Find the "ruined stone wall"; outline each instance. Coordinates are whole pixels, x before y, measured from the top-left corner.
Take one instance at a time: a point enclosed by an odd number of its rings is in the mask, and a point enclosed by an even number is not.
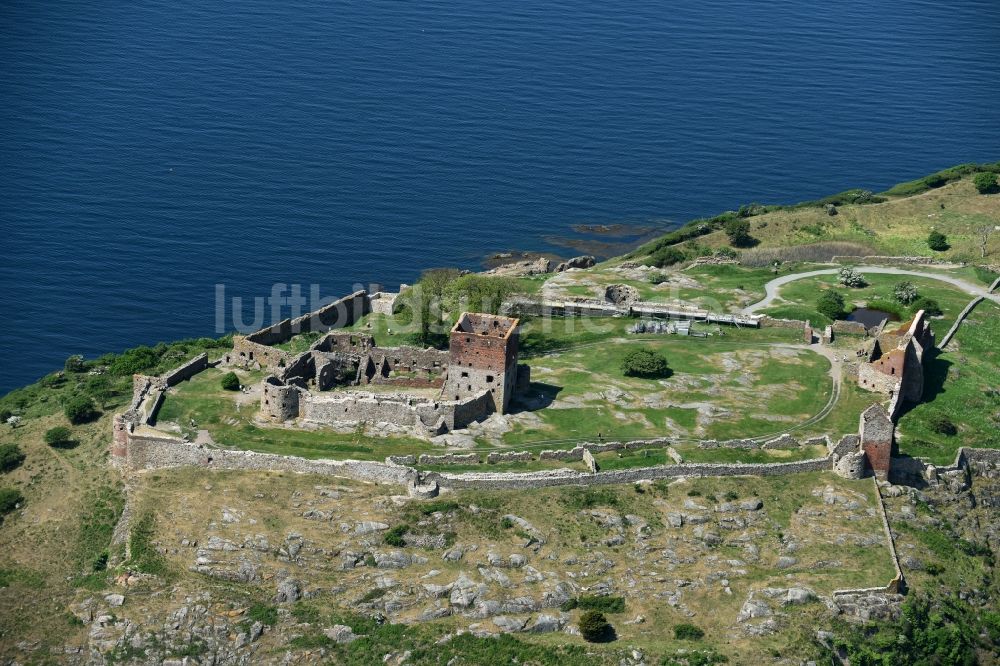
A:
[[[408,396],[371,394],[353,391],[335,395],[309,396],[305,398],[302,410],[303,419],[320,423],[345,422],[366,422],[370,423],[387,422],[403,426],[412,426],[419,425],[421,421],[415,408],[419,405],[428,405],[433,408],[433,404],[430,400]]]
[[[447,453],[440,455],[435,455],[421,454],[418,459],[418,463],[422,465],[439,465],[462,464],[479,464],[480,460],[478,455],[474,453],[465,454]]]
[[[514,452],[492,452],[488,454],[486,462],[489,464],[508,462],[527,462],[532,460],[534,455],[529,451]]]
[[[885,409],[880,404],[873,404],[861,414],[859,427],[860,447],[867,458],[868,463],[878,479],[887,480],[891,467],[891,458],[895,426]]]
[[[246,337],[233,335],[233,350],[224,356],[225,363],[249,369],[260,367],[276,372],[287,366],[292,359],[293,354],[277,348],[252,341]]]
[[[767,316],[762,316],[759,321],[761,328],[777,328],[803,330],[807,323],[805,320],[779,319]]]
[[[416,477],[416,471],[408,467],[368,461],[355,461],[309,460],[302,458],[237,450],[212,449],[170,437],[137,436],[133,435],[129,441],[128,466],[131,470],[172,468],[190,466],[224,470],[276,471],[337,476],[370,482],[399,485],[410,485]]]
[[[282,381],[289,382],[293,382],[304,386],[315,377],[316,371],[315,363],[312,352],[306,351],[290,359],[277,375]]]
[[[173,386],[194,376],[204,370],[208,368],[208,357],[207,353],[202,353],[189,361],[161,376],[167,386]]]
[[[785,463],[757,464],[709,464],[705,463],[670,465],[592,473],[577,472],[570,470],[558,470],[523,473],[498,473],[482,472],[455,474],[451,473],[433,473],[425,475],[425,479],[435,481],[443,488],[512,489],[526,489],[568,485],[596,485],[622,483],[633,483],[639,481],[682,476],[736,476],[740,475],[773,476],[815,471],[830,470],[832,460],[828,457],[813,460]]]
[[[361,355],[366,353],[376,346],[373,337],[367,334],[352,332],[330,332],[315,342],[309,349],[322,352],[334,352],[351,353]]]
[[[854,322],[843,320],[837,320],[833,322],[832,327],[834,333],[848,334],[865,335],[867,332],[867,328],[860,322]]]
[[[471,423],[481,421],[497,410],[494,396],[489,390],[484,390],[477,395],[453,404],[450,417],[446,417],[449,429],[459,429],[467,427]]]
[[[294,319],[287,319],[246,336],[249,341],[263,345],[271,346],[285,342],[297,334],[315,331],[322,331],[349,326],[370,312],[370,300],[365,290],[360,290],[328,305]]]
[[[895,373],[902,373],[904,358],[902,350],[896,350],[900,352],[891,360],[887,360],[885,356],[874,363],[862,363],[858,365],[858,383],[862,388],[887,395],[898,393],[902,375]],[[882,371],[889,370],[889,372]]]

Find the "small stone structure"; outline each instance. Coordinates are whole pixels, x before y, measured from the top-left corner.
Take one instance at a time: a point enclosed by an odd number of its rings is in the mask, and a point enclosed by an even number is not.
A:
[[[922,398],[924,380],[923,365],[924,353],[934,347],[934,336],[924,310],[920,310],[910,321],[886,331],[883,327],[859,352],[863,360],[858,369],[858,384],[862,388],[892,396],[898,394],[906,401],[917,402]]]

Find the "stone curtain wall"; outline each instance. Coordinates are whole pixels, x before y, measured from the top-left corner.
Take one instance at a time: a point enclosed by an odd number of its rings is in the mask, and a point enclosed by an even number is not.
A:
[[[864,256],[850,255],[834,255],[831,260],[834,263],[866,264],[870,263],[877,264],[904,265],[954,265],[953,262],[937,259],[932,257],[910,256],[893,256],[871,255]]]
[[[349,460],[345,461],[317,460],[248,451],[221,449],[211,449],[175,438],[132,434],[126,464],[134,470],[144,469],[148,470],[192,466],[224,470],[277,471],[338,476],[364,481],[408,486],[416,480],[416,472],[412,468],[384,463]]]
[[[287,319],[246,336],[250,342],[271,346],[285,342],[295,335],[307,332],[322,331],[349,326],[371,311],[370,300],[365,290],[359,290],[315,311],[306,314],[294,319]]]
[[[831,470],[830,456],[811,460],[786,463],[756,464],[711,464],[705,463],[670,465],[592,473],[577,472],[570,470],[560,470],[526,473],[432,473],[424,475],[426,481],[436,481],[440,487],[456,489],[466,488],[485,489],[526,489],[568,485],[597,485],[625,483],[683,476],[775,476],[805,472]]]
[[[179,367],[162,375],[162,378],[168,387],[174,386],[182,381],[189,379],[204,370],[209,366],[207,353],[202,353]]]

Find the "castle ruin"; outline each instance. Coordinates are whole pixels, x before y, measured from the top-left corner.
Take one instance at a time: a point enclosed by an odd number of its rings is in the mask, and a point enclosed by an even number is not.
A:
[[[925,312],[921,309],[911,320],[885,331],[886,324],[865,346],[860,352],[863,360],[858,369],[858,385],[862,388],[911,402],[918,402],[922,398],[924,381],[923,363],[924,354],[934,347],[934,336]]]
[[[296,420],[321,424],[354,423],[388,423],[427,436],[439,435],[508,410],[514,392],[528,385],[529,367],[518,363],[519,319],[480,313],[462,313],[450,334],[449,350],[405,346],[381,348],[368,334],[330,330],[350,325],[372,310],[372,300],[361,290],[329,306],[321,318],[316,312],[296,320],[287,320],[244,337],[235,336],[233,350],[223,358],[223,363],[249,369],[265,369],[271,374],[263,380],[259,415],[266,421],[281,422]],[[302,353],[295,354],[277,347],[301,332],[322,332],[327,332]]]

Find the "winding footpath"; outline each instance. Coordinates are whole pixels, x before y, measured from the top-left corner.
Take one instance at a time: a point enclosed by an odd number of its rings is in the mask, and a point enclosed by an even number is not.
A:
[[[854,268],[858,273],[888,274],[912,276],[942,281],[950,284],[973,296],[991,300],[1000,306],[1000,295],[991,293],[997,287],[996,281],[991,288],[981,287],[959,278],[941,274],[888,267],[868,266],[858,266]],[[765,298],[740,310],[744,314],[752,314],[764,308],[769,307],[778,296],[779,289],[784,285],[797,280],[822,275],[835,275],[840,272],[840,268],[832,268],[785,275],[774,279],[765,284]]]

